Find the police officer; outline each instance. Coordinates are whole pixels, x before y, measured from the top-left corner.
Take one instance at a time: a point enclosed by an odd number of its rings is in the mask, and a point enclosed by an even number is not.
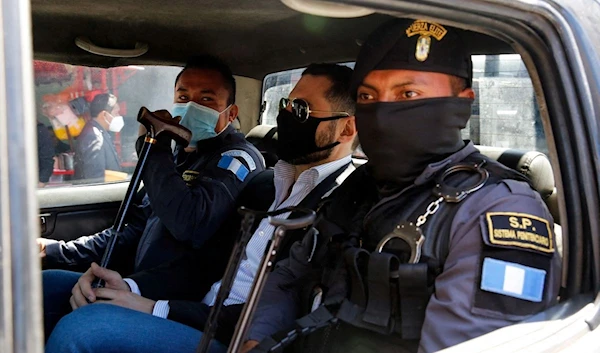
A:
[[[277,269],[268,281],[251,327],[245,350],[263,351],[291,338],[315,331],[304,340],[303,351],[310,351],[311,337],[320,335],[317,344],[330,352],[431,352],[448,347],[522,320],[556,303],[560,283],[561,265],[552,229],[553,220],[539,194],[531,188],[525,177],[479,154],[471,142],[462,140],[460,131],[469,119],[474,96],[471,86],[472,64],[458,29],[426,21],[397,19],[378,28],[364,43],[356,63],[352,86],[357,98],[356,120],[360,141],[369,161],[350,176],[334,194],[329,205],[323,208],[321,221],[316,226],[322,234],[316,249],[321,249],[321,260],[306,261],[316,245],[309,239],[294,245],[288,261]],[[338,329],[316,330],[335,321]],[[317,276],[310,275],[319,268]]]
[[[247,142],[242,134],[236,133],[230,123],[236,118],[238,109],[235,103],[235,81],[228,66],[219,59],[211,56],[202,56],[191,59],[176,79],[173,116],[182,116],[181,124],[193,131],[189,149],[177,148],[174,157],[169,136],[158,135],[156,144],[152,146],[142,176],[146,193],[139,204],[130,212],[128,223],[123,232],[119,235],[115,257],[130,259],[135,251],[134,271],[140,271],[151,268],[201,248],[216,232],[234,210],[237,197],[252,177],[265,168],[261,153]],[[112,232],[103,232],[68,242],[39,239],[40,249],[47,265],[53,267],[74,268],[89,267],[90,263],[100,261]],[[71,291],[81,274],[76,272],[56,271],[43,271],[46,330],[47,334],[60,317],[70,311],[69,299]]]

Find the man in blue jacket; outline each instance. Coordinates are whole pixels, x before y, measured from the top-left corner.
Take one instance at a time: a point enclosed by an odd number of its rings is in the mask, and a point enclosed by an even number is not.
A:
[[[173,116],[182,116],[181,124],[192,131],[192,140],[188,149],[177,148],[175,156],[171,150],[171,138],[162,135],[157,138],[158,142],[150,151],[142,177],[145,189],[145,194],[129,215],[128,224],[119,236],[114,257],[134,258],[134,270],[139,271],[153,267],[199,249],[212,237],[234,209],[238,195],[253,176],[264,169],[262,155],[240,134],[235,132],[230,123],[236,118],[238,111],[235,101],[235,81],[229,67],[219,59],[211,56],[201,56],[190,60],[176,79]],[[112,233],[108,230],[68,242],[39,239],[40,249],[47,266],[67,268],[87,268],[93,262],[99,262]],[[46,325],[51,328],[61,316],[70,311],[68,300],[71,290],[81,274],[77,272],[50,270],[43,273]]]

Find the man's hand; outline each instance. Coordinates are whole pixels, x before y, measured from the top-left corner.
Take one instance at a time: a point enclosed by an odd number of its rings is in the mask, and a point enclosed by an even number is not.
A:
[[[96,301],[97,296],[91,285],[96,277],[103,279],[105,282],[105,288],[126,292],[130,292],[129,286],[122,278],[118,272],[106,269],[99,266],[95,263],[92,263],[91,268],[86,271],[80,278],[72,290],[72,295],[70,299],[70,303],[73,310]]]
[[[168,121],[174,118],[171,115],[168,110],[156,110],[158,111],[150,112],[159,118],[160,119],[167,121]],[[142,136],[146,135],[147,131],[146,127],[142,124],[141,123],[138,129],[138,136]],[[180,121],[180,117],[177,121],[178,122]]]
[[[115,305],[134,310],[149,314],[152,314],[154,306],[156,302],[134,293],[118,290],[106,288],[99,288],[94,290],[97,298],[102,298],[95,301],[95,303],[103,303]]]
[[[46,250],[46,245],[50,243],[51,241],[47,239],[43,238],[38,238],[37,237],[36,242],[39,248],[40,257],[43,258],[47,255],[46,254],[45,248]]]
[[[253,349],[254,348],[259,345],[259,342],[254,340],[249,340],[248,342],[247,340],[241,348],[240,352],[242,353],[246,353]]]

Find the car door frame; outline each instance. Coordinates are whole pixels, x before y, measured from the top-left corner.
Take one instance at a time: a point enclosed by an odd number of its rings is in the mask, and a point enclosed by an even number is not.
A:
[[[38,207],[35,190],[37,186],[36,129],[35,106],[33,82],[33,64],[30,2],[26,0],[0,0],[0,20],[3,36],[0,37],[0,221],[0,352],[39,353],[43,352],[43,345],[40,263],[34,236],[40,232],[37,220]]]

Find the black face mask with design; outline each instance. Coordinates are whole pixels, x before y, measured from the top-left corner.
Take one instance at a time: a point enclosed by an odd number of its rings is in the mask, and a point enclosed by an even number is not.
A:
[[[444,97],[397,102],[382,102],[367,104],[358,104],[356,111],[356,123],[362,148],[369,159],[367,166],[377,181],[387,183],[391,182],[401,187],[405,187],[412,183],[424,170],[429,164],[440,161],[463,147],[464,143],[461,137],[461,131],[466,125],[471,113],[472,98]]]
[[[339,144],[339,142],[329,142],[335,138],[335,130],[330,130],[323,142],[325,145],[321,147],[317,146],[317,128],[321,122],[344,118],[347,116],[338,116],[326,118],[315,118],[309,116],[307,120],[303,122],[298,121],[292,112],[282,109],[279,113],[277,120],[278,129],[277,154],[279,158],[289,163],[297,165],[317,162],[326,158],[331,154],[331,149]]]

